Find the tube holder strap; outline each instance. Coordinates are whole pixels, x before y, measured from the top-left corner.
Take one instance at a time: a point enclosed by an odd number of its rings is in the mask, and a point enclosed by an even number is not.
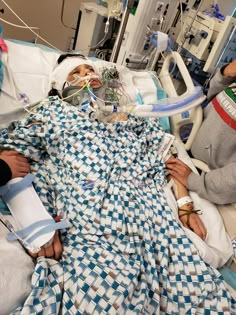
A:
[[[28,174],[18,182],[16,183],[9,183],[4,186],[0,188],[0,194],[5,202],[7,203],[8,202],[15,196],[19,193],[27,188],[33,181],[35,177],[35,176],[29,173],[30,174]]]
[[[25,228],[16,232],[16,234],[12,233],[8,233],[7,238],[7,240],[12,241],[16,240],[18,236],[18,238],[24,239],[26,238],[27,243],[31,243],[38,238],[38,237],[56,230],[61,229],[67,228],[69,227],[69,223],[67,220],[63,220],[59,222],[56,222],[52,219],[48,219],[46,220],[41,220],[32,224]],[[35,228],[39,228],[37,227],[41,227],[43,228],[39,230],[29,238],[27,240],[27,236],[28,236],[33,232]]]

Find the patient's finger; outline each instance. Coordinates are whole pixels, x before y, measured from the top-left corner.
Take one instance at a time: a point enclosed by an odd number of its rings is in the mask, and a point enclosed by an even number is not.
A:
[[[44,248],[45,252],[45,257],[52,258],[54,257],[54,249],[52,244],[50,245],[49,246]]]
[[[198,216],[199,215],[193,214],[192,213],[190,220],[190,226],[194,232],[195,233],[202,239],[204,240],[205,239],[206,231],[205,233],[205,228],[201,220]]]
[[[203,241],[204,240],[205,240],[207,232],[207,231],[202,221],[199,216],[196,215],[196,219],[198,222],[198,226],[201,231]]]
[[[29,251],[28,250],[28,254],[33,258],[36,259],[38,257],[38,253],[33,253]]]
[[[167,159],[165,163],[167,164],[171,164],[176,163],[176,159],[177,160],[174,156],[170,156],[168,159],[168,161]]]
[[[38,253],[38,257],[45,256],[45,250],[46,249],[42,248],[41,249]]]
[[[202,235],[202,239],[205,240],[206,239],[207,231],[201,219],[198,217],[199,225],[200,230],[201,228]]]
[[[30,168],[28,162],[16,162],[15,165],[16,168],[25,170]]]
[[[171,155],[165,162],[165,164],[169,164],[167,163],[171,162],[175,160],[175,157]]]
[[[56,232],[54,238],[53,246],[54,248],[54,256],[56,260],[59,260],[61,256],[62,252],[62,246],[58,232]]]
[[[187,166],[184,162],[177,158],[172,158],[174,159],[169,159],[166,164],[168,166],[166,167],[175,168],[187,170],[191,170],[188,165]]]

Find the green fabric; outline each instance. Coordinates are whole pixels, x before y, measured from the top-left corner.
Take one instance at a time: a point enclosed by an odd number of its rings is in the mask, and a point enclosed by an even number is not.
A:
[[[1,198],[0,200],[0,213],[4,215],[9,215],[10,213],[10,212],[7,206]]]
[[[226,282],[235,290],[236,290],[236,273],[231,270],[227,268],[223,268],[219,270],[223,277]]]

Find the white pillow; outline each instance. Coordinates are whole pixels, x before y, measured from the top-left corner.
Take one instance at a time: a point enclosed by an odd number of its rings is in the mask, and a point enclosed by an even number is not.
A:
[[[26,94],[29,98],[31,103],[34,103],[41,100],[47,96],[49,91],[51,87],[51,83],[50,81],[52,72],[57,64],[57,60],[61,53],[54,51],[47,51],[43,49],[39,46],[28,46],[18,42],[13,42],[9,40],[5,40],[8,47],[7,60],[8,65],[14,77],[15,83],[18,89]]]
[[[3,79],[0,96],[0,127],[7,125],[11,121],[21,118],[24,114],[23,108],[25,104],[22,96],[25,94],[31,105],[36,103],[47,97],[48,93],[51,88],[51,75],[55,66],[56,66],[60,52],[52,51],[47,51],[37,46],[27,46],[20,42],[13,42],[9,40],[5,40],[8,48],[8,53],[2,53],[1,59],[3,66]],[[19,101],[19,91],[21,94],[21,101]]]

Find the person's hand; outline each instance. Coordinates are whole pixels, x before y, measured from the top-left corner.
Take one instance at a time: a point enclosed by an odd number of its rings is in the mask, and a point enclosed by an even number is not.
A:
[[[180,183],[186,187],[187,187],[187,181],[188,177],[192,171],[187,165],[177,158],[172,157],[168,159],[165,164],[169,174],[173,177],[177,179]]]
[[[53,241],[50,245],[46,247],[42,247],[40,251],[37,253],[32,253],[28,251],[29,255],[34,258],[40,257],[43,256],[47,258],[51,258],[57,260],[59,260],[61,256],[62,252],[62,246],[58,232],[57,230],[54,235]]]
[[[234,77],[232,78],[236,77],[236,60],[234,60],[234,61],[227,65],[224,70],[223,73],[224,76],[229,77]]]
[[[181,214],[185,213],[186,210],[181,211],[181,209],[179,209],[179,212],[180,220],[184,227],[189,229],[193,231],[196,234],[203,240],[205,240],[207,233],[207,231],[203,223],[198,214],[194,213],[189,214],[189,215],[185,215],[181,216]],[[187,217],[189,216],[189,218]]]
[[[19,152],[12,150],[5,150],[0,153],[0,159],[6,162],[11,170],[12,174],[12,179],[18,177],[23,177],[27,175],[30,171],[30,167],[27,159],[20,154]]]

